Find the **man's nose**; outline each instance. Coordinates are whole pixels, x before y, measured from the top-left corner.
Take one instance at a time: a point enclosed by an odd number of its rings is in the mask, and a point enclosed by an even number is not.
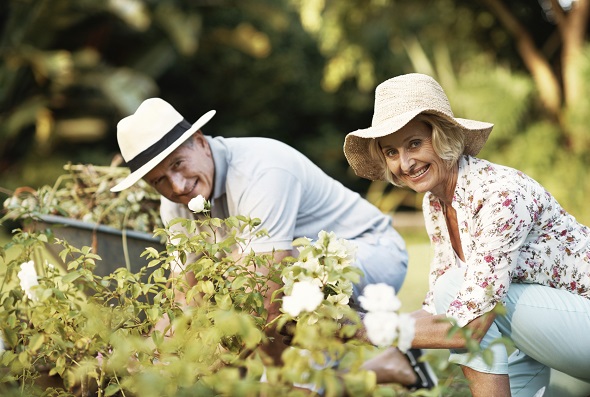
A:
[[[179,195],[183,194],[184,192],[184,178],[180,175],[175,174],[170,176],[169,181],[170,179],[170,186],[174,194]]]

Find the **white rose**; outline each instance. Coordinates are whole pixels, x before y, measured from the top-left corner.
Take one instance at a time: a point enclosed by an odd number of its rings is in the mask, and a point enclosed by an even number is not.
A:
[[[335,305],[347,306],[349,303],[350,299],[348,295],[341,293],[334,295],[327,296],[327,300]]]
[[[193,212],[196,213],[200,213],[204,211],[205,209],[206,202],[205,198],[201,195],[198,195],[190,200],[188,204],[188,208]]]
[[[351,281],[347,280],[343,281],[341,281],[339,285],[340,287],[341,292],[345,294],[350,297],[351,295],[352,297],[353,289],[353,285]]]
[[[399,350],[405,353],[411,348],[411,344],[414,338],[415,334],[415,319],[409,314],[399,314],[399,333],[397,346]]]
[[[36,300],[36,295],[34,294],[33,287],[38,286],[37,275],[34,265],[34,261],[30,261],[25,263],[21,264],[21,269],[18,273],[18,277],[20,281],[20,285],[23,290],[31,300]]]
[[[369,312],[393,312],[398,310],[401,306],[401,302],[395,294],[394,288],[384,283],[369,284],[364,288],[362,296],[359,296],[359,300],[361,307]]]
[[[397,336],[397,329],[399,321],[397,314],[392,312],[368,312],[363,319],[366,330],[367,336],[373,344],[379,347],[391,346],[396,338]]]
[[[331,233],[324,231],[326,230],[321,230],[318,234],[318,238],[315,244],[314,245],[316,248],[321,249],[328,246],[331,238],[335,237],[335,233],[331,232]]]
[[[298,316],[302,311],[311,312],[319,306],[323,300],[323,295],[318,286],[312,282],[308,281],[302,281],[293,284],[292,292],[290,296],[284,296],[283,299],[282,307],[284,311],[293,317]]]
[[[297,262],[293,265],[299,266],[305,269],[310,273],[319,273],[321,269],[321,266],[318,258],[314,257],[312,255],[302,258]]]
[[[354,262],[356,254],[357,248],[356,244],[344,239],[336,239],[335,236],[330,236],[333,237],[329,241],[327,248],[328,254],[334,256],[338,257],[342,261],[350,262]]]

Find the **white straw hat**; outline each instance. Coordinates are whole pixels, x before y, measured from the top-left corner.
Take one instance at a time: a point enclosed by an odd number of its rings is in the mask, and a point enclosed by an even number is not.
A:
[[[431,76],[415,73],[394,77],[378,85],[376,89],[374,111],[371,127],[354,131],[348,134],[345,139],[344,148],[345,157],[357,175],[372,180],[383,180],[383,164],[376,159],[371,158],[369,154],[369,144],[371,139],[382,137],[396,132],[418,115],[422,113],[434,114],[447,120],[458,126],[465,133],[465,146],[464,153],[470,155],[476,155],[484,145],[493,127],[491,123],[465,119],[455,118],[451,109],[449,101],[441,86]]]
[[[134,114],[124,118],[117,124],[117,137],[120,150],[123,157],[132,173],[118,184],[109,190],[113,192],[118,192],[128,188],[143,177],[162,161],[185,141],[203,126],[214,116],[216,110],[211,110],[203,115],[192,125],[167,102],[159,98],[151,98],[144,101],[138,108]]]

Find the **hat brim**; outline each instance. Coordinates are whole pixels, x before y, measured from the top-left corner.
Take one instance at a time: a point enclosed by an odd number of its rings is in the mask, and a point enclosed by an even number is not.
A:
[[[371,180],[384,180],[384,175],[382,163],[372,158],[369,154],[369,145],[371,140],[389,135],[396,132],[405,126],[413,119],[420,114],[433,114],[445,119],[454,124],[465,132],[465,147],[463,153],[472,156],[477,155],[487,140],[493,128],[493,124],[484,122],[466,119],[449,117],[448,115],[434,109],[424,108],[422,109],[418,108],[401,114],[393,118],[386,120],[378,125],[367,128],[354,131],[348,134],[345,139],[344,148],[344,154],[356,175]]]
[[[216,112],[215,110],[210,110],[199,118],[199,119],[176,140],[160,153],[152,158],[152,159],[129,175],[119,183],[110,189],[111,192],[119,192],[130,187],[142,178],[154,168],[191,136],[208,122],[209,122]]]

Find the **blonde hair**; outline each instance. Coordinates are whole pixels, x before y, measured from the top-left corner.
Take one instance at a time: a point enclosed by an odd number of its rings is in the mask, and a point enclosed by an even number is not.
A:
[[[435,114],[428,114],[424,113],[416,116],[414,120],[421,121],[430,126],[432,130],[432,145],[435,152],[447,165],[449,169],[453,167],[464,152],[465,144],[465,137],[463,129],[455,124]],[[370,158],[378,162],[381,166],[382,175],[380,179],[385,180],[396,186],[402,187],[406,186],[402,182],[397,179],[389,169],[384,155],[377,139],[372,138],[369,144],[369,153]]]

